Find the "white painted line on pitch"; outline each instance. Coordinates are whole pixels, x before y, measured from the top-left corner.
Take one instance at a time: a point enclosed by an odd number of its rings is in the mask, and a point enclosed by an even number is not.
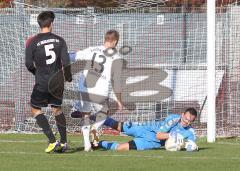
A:
[[[41,140],[0,140],[0,143],[38,143],[45,142],[47,141]]]
[[[132,155],[116,154],[111,155],[109,154],[103,154],[99,155],[89,154],[83,154],[87,152],[82,152],[84,153],[78,153],[78,155],[88,157],[127,157],[144,158],[161,159],[180,159],[178,158],[185,159],[195,159],[200,160],[198,159],[205,160],[212,160],[210,159],[219,160],[240,160],[240,157],[205,157],[198,157],[182,156],[176,157],[178,156],[171,156],[169,157],[157,155],[136,155],[130,154]],[[67,153],[61,154],[47,154],[43,152],[43,153],[25,152],[9,152],[5,151],[7,152],[0,152],[0,154],[12,154],[17,155],[15,154],[24,155],[55,155],[58,157],[63,157],[67,155],[68,156],[75,156],[75,155]]]
[[[236,146],[234,145],[239,146],[240,145],[240,141],[236,142],[235,143],[233,142],[234,143],[229,142],[216,142],[216,144],[230,145]]]
[[[46,140],[0,140],[0,143],[37,143],[48,142]],[[69,143],[75,142],[74,143],[80,142],[79,143],[84,142],[82,141],[69,141]]]
[[[0,143],[40,143],[47,142],[47,140],[8,140],[0,139]],[[82,140],[77,141],[75,140],[71,141],[71,140],[67,143],[71,143],[69,144],[74,143],[80,143],[84,141]],[[120,141],[118,142],[122,142],[124,141]]]

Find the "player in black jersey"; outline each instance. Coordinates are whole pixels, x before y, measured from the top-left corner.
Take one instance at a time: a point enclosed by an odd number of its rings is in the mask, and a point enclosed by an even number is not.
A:
[[[35,84],[32,92],[31,99],[31,109],[32,113],[36,119],[37,123],[42,129],[44,133],[49,139],[49,145],[44,151],[48,153],[55,150],[59,150],[64,151],[67,146],[66,124],[66,120],[64,115],[61,109],[64,87],[64,81],[72,82],[72,77],[70,63],[67,47],[65,40],[61,37],[52,33],[53,22],[55,17],[54,13],[51,11],[44,11],[38,15],[37,20],[42,32],[28,39],[26,43],[25,56],[25,64],[27,68],[35,77]],[[59,143],[56,139],[44,114],[41,109],[43,107],[48,107],[46,106],[51,105],[53,113],[55,116],[56,122],[60,136],[61,138]]]

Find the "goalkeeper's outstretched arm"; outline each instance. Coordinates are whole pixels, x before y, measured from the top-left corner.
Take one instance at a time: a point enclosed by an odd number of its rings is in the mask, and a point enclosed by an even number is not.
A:
[[[161,140],[165,140],[169,138],[169,133],[163,132],[158,132],[156,136],[157,136],[157,139]]]

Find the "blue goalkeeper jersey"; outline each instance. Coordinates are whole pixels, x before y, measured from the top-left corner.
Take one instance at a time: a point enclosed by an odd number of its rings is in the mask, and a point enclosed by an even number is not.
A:
[[[156,136],[158,132],[168,132],[166,133],[173,132],[177,132],[181,134],[184,138],[184,139],[193,141],[195,142],[197,138],[196,137],[195,130],[190,126],[186,127],[182,127],[181,123],[180,125],[181,115],[177,114],[171,114],[162,121],[159,121],[147,122],[140,126],[138,127],[142,127],[137,134],[138,136],[136,137],[141,137],[146,139],[148,141],[162,142],[159,140],[158,140]]]

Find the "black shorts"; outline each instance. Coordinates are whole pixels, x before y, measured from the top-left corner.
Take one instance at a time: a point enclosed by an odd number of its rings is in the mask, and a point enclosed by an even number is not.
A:
[[[135,142],[133,141],[135,140],[132,140],[128,142],[129,144],[129,150],[137,150],[137,147]]]
[[[53,96],[53,95],[48,92],[42,92],[38,90],[35,87],[32,92],[31,99],[31,105],[33,108],[37,108],[46,107],[49,105],[51,105],[53,107],[57,107],[61,106],[62,102],[62,96],[61,98]]]

